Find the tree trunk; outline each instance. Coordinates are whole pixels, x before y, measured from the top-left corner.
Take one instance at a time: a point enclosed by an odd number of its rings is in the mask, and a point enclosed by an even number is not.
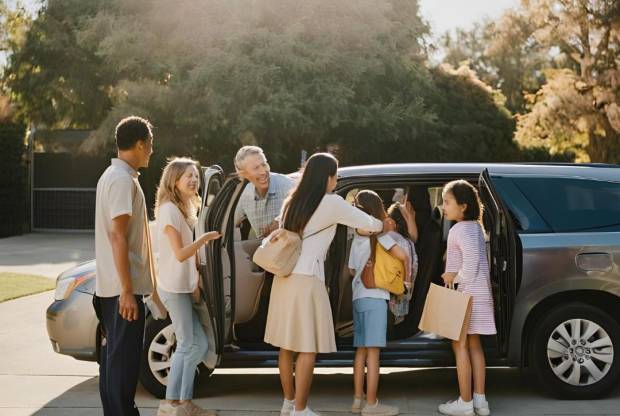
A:
[[[592,163],[612,163],[616,164],[620,163],[620,134],[614,130],[604,115],[600,121],[605,131],[605,135],[596,134],[593,130],[589,134],[589,143],[587,148],[587,152]]]

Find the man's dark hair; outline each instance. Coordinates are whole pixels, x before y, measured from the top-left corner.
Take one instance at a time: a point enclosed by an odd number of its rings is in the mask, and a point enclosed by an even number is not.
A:
[[[152,131],[151,133],[152,126],[148,120],[137,116],[129,116],[120,121],[116,127],[115,134],[116,142],[118,150],[128,150],[134,147],[138,141],[145,141],[152,137]]]

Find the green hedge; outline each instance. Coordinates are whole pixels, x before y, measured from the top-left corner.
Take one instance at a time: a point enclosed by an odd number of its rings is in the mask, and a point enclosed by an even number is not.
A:
[[[24,159],[26,148],[24,140],[25,134],[25,126],[9,123],[0,123],[0,238],[21,234],[24,230],[27,217],[27,169]]]

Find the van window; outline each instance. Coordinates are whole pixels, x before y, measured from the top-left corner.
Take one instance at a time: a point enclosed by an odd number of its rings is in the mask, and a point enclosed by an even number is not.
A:
[[[555,232],[600,231],[620,231],[620,183],[574,178],[520,178],[514,177],[513,180],[515,184],[534,206],[539,213]]]
[[[503,201],[506,204],[517,231],[525,233],[540,233],[551,232],[551,230],[537,211],[514,183],[512,179],[508,177],[500,177],[492,176],[491,179],[496,190]]]

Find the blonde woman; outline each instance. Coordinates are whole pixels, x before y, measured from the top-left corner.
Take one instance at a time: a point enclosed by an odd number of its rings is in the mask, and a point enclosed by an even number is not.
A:
[[[202,409],[192,402],[194,381],[197,366],[208,349],[207,337],[200,323],[197,313],[191,305],[199,298],[199,277],[196,265],[196,251],[210,241],[220,237],[218,232],[208,232],[193,240],[193,228],[197,221],[197,215],[201,200],[197,193],[199,188],[199,163],[189,158],[172,158],[164,169],[157,193],[155,209],[159,247],[157,291],[162,301],[168,310],[177,342],[176,349],[172,357],[166,392],[166,400],[161,401],[157,416],[180,415],[214,415],[215,412]]]

